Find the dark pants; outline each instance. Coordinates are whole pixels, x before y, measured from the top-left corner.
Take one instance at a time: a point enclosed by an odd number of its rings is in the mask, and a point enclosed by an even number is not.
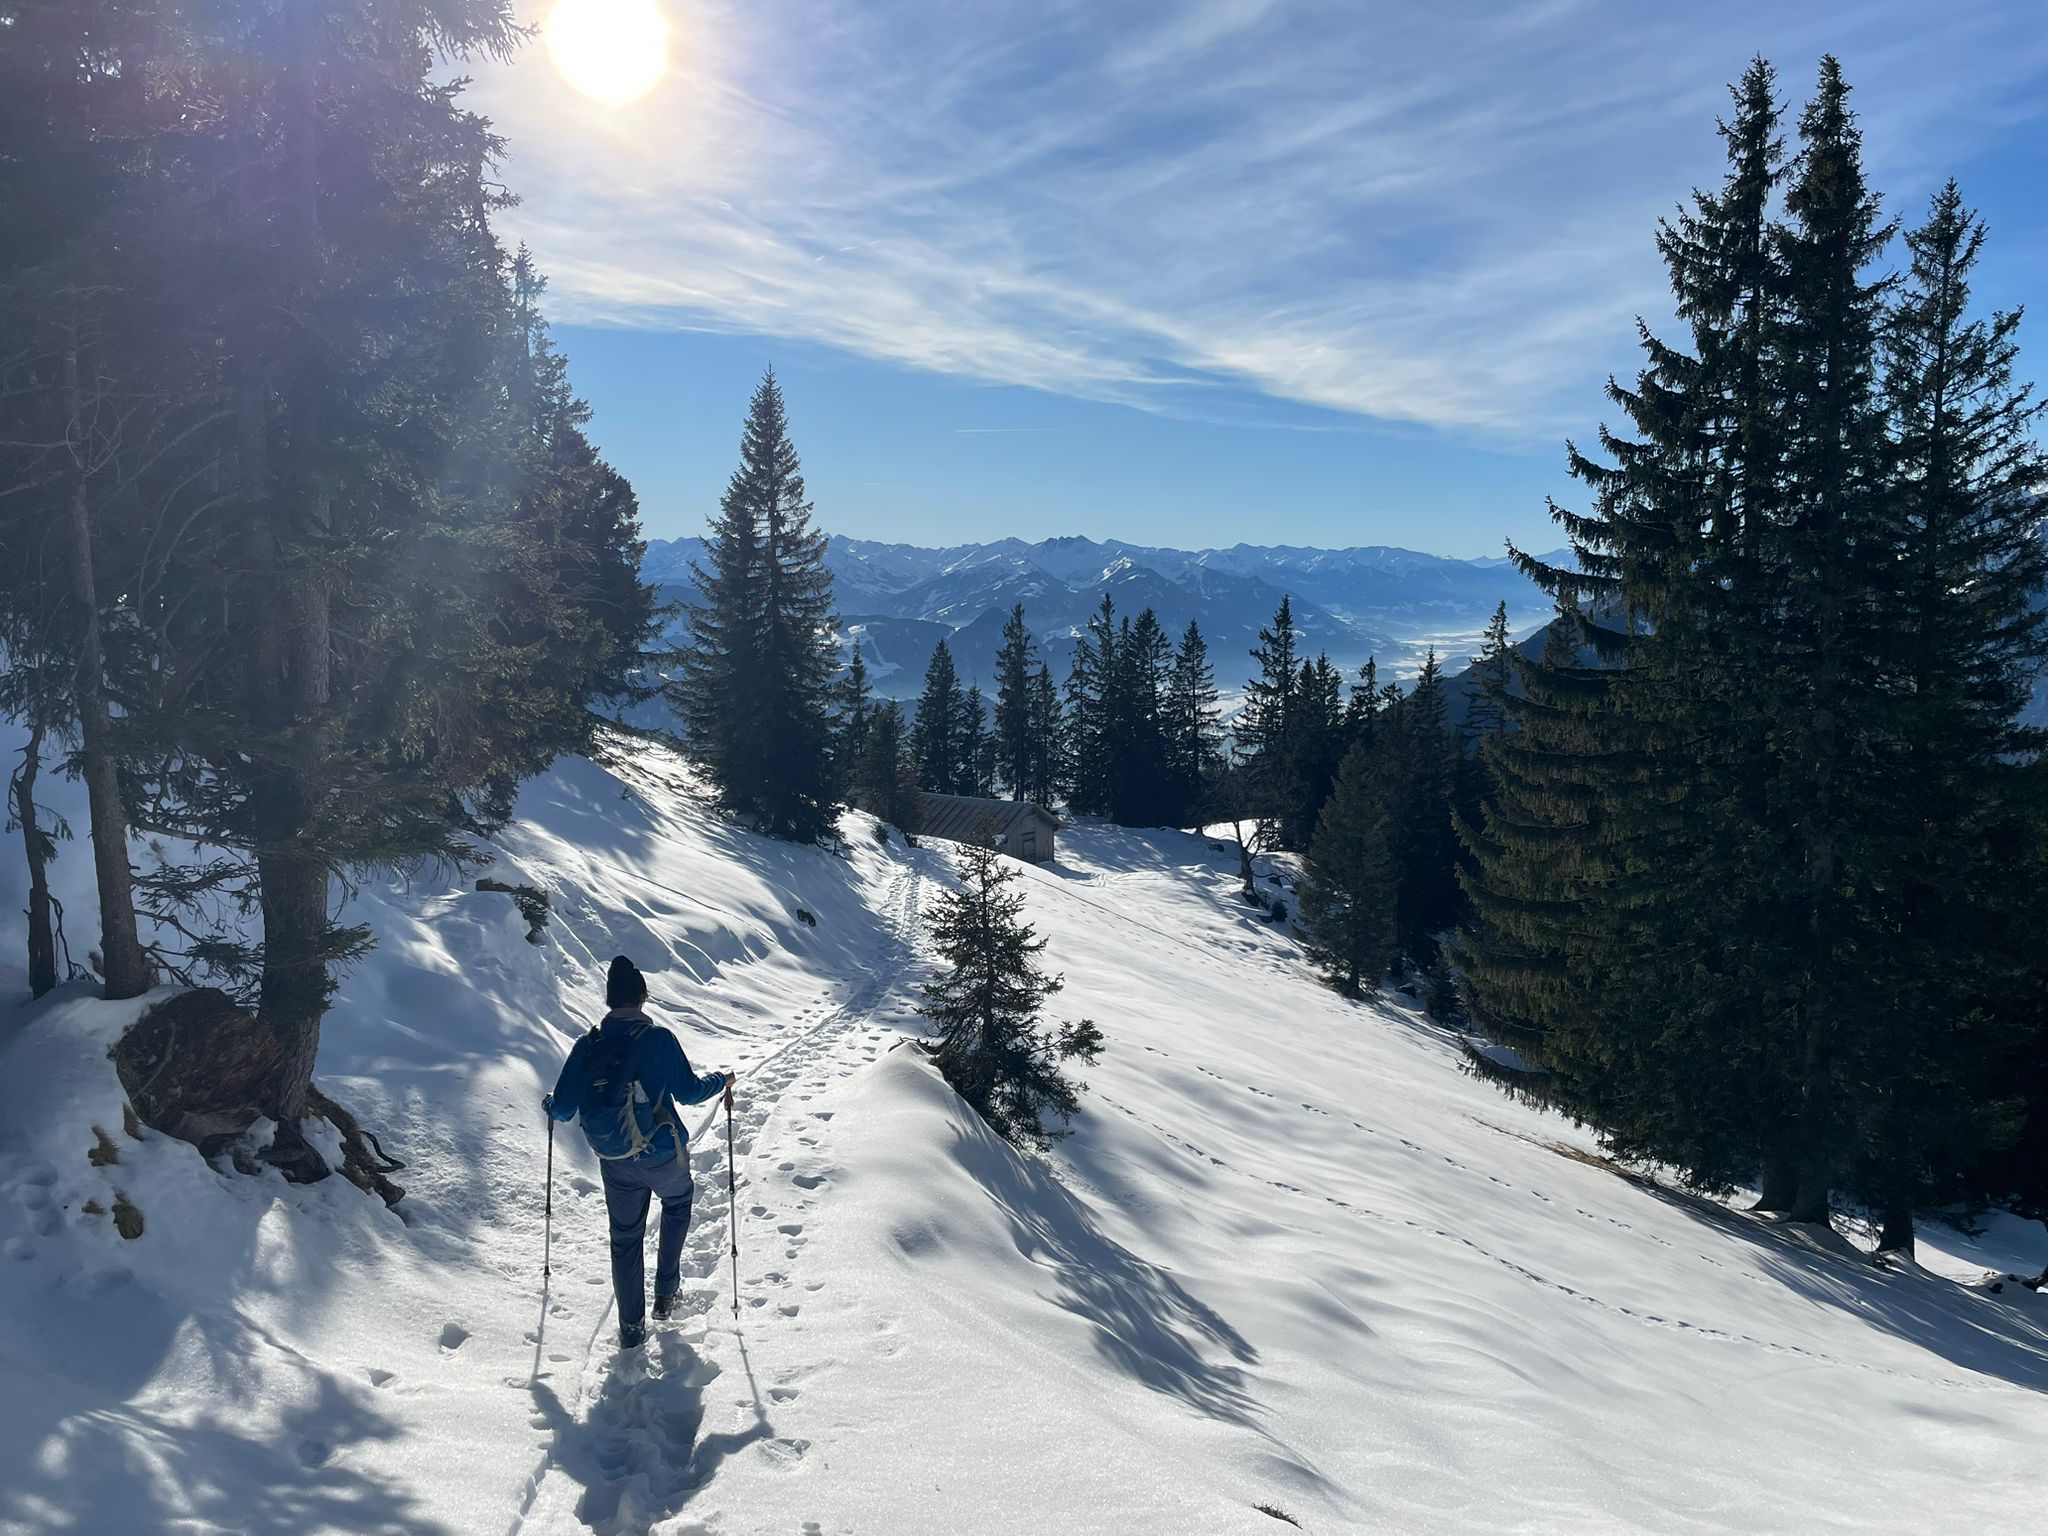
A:
[[[610,1224],[612,1273],[621,1329],[634,1330],[643,1324],[646,1305],[644,1278],[644,1241],[650,1198],[658,1195],[662,1205],[655,1284],[656,1296],[673,1295],[680,1287],[680,1257],[691,1214],[693,1186],[686,1158],[674,1155],[654,1161],[636,1160],[603,1161],[601,1169]]]

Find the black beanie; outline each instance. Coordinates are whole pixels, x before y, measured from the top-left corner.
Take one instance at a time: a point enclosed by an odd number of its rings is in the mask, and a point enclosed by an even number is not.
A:
[[[620,954],[611,961],[607,979],[606,996],[610,1008],[627,1008],[637,1006],[647,1000],[648,990],[644,976],[629,958]]]

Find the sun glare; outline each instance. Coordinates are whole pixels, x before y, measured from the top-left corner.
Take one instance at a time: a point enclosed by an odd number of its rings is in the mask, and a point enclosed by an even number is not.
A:
[[[666,71],[669,24],[656,0],[557,0],[544,27],[547,47],[557,70],[572,87],[598,101],[613,105],[631,102],[653,89]]]

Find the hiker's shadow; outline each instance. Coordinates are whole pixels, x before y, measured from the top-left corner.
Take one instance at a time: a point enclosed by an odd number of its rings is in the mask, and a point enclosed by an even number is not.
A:
[[[641,1532],[677,1513],[711,1479],[721,1461],[747,1445],[774,1435],[757,1397],[753,1422],[734,1432],[702,1434],[706,1390],[722,1372],[675,1335],[659,1331],[650,1338],[651,1359],[615,1357],[600,1391],[579,1422],[545,1381],[537,1379],[533,1387],[536,1404],[555,1432],[553,1464],[583,1488],[575,1510],[581,1523],[598,1532]]]

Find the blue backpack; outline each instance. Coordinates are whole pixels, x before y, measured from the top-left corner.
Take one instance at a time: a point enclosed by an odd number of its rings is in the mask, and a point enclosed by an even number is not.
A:
[[[595,1030],[591,1038],[588,1084],[576,1109],[589,1143],[601,1160],[637,1159],[648,1150],[664,1124],[674,1129],[678,1150],[683,1140],[665,1103],[651,1106],[650,1126],[643,1126],[639,1107],[651,1105],[646,1091],[632,1071],[632,1056],[644,1030],[650,1027],[644,1020],[628,1030]]]

